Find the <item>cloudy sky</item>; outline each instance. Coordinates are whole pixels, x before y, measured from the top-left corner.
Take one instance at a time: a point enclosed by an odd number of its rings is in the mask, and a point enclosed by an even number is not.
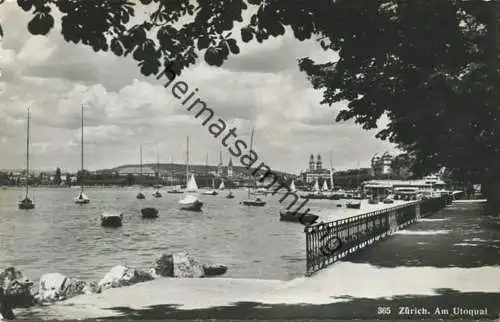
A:
[[[0,15],[5,35],[0,44],[0,169],[24,168],[25,148],[25,122],[26,106],[30,106],[32,113],[32,163],[35,168],[52,170],[59,166],[65,170],[73,171],[79,168],[80,105],[85,105],[85,151],[86,167],[92,170],[139,162],[139,145],[143,145],[144,160],[154,162],[158,153],[162,162],[185,162],[185,136],[191,136],[191,158],[194,163],[204,164],[208,152],[211,165],[216,163],[221,149],[220,140],[214,139],[193,115],[157,81],[143,76],[131,58],[120,58],[108,53],[96,53],[84,46],[65,43],[57,28],[46,37],[30,35],[26,29],[27,15],[13,3],[4,3],[0,8]],[[375,132],[367,132],[352,122],[336,123],[334,119],[342,104],[330,107],[319,104],[322,94],[312,89],[304,74],[298,70],[296,59],[307,56],[322,61],[335,59],[335,55],[324,53],[314,41],[298,42],[290,32],[287,36],[261,43],[241,44],[241,54],[231,58],[220,68],[211,67],[201,62],[184,73],[178,80],[184,80],[191,89],[199,88],[198,96],[214,110],[217,116],[237,127],[239,136],[247,135],[253,125],[256,129],[255,148],[261,159],[275,169],[297,172],[306,168],[310,153],[321,154],[325,163],[329,165],[330,150],[333,154],[333,168],[340,169],[356,167],[358,160],[361,166],[368,166],[370,157],[375,153],[395,152],[394,146],[374,138]],[[228,151],[223,150],[224,162],[227,163]]]

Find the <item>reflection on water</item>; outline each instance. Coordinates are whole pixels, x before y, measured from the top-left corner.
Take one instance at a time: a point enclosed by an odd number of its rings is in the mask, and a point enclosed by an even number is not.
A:
[[[115,264],[125,264],[140,268],[149,268],[153,258],[161,253],[186,250],[204,262],[214,262],[228,265],[227,277],[263,278],[270,279],[289,279],[305,273],[305,238],[301,224],[279,222],[279,196],[267,197],[268,204],[264,207],[245,207],[238,203],[246,197],[246,190],[234,191],[236,198],[227,200],[224,193],[214,196],[200,196],[205,203],[202,213],[179,211],[177,203],[181,195],[163,193],[163,198],[152,198],[153,190],[145,190],[146,200],[136,200],[137,190],[132,188],[93,188],[86,191],[92,203],[86,205],[76,205],[73,201],[78,192],[76,188],[35,188],[36,209],[28,211],[18,210],[17,203],[22,193],[21,189],[0,190],[0,269],[13,264],[34,279],[44,273],[57,272],[73,277],[85,279],[100,279]],[[123,211],[124,223],[122,228],[101,228],[98,216],[105,211]],[[311,201],[311,208],[345,215],[346,209],[336,208],[333,201]],[[140,208],[150,206],[159,208],[159,218],[151,220],[141,220]]]
[[[147,200],[136,200],[136,189],[120,188],[88,189],[87,193],[91,200],[91,204],[80,206],[72,202],[78,190],[65,188],[58,189],[42,188],[35,190],[36,209],[29,211],[17,210],[17,204],[21,189],[0,190],[0,266],[15,265],[34,278],[44,273],[56,271],[74,277],[89,279],[100,279],[112,265],[124,263],[135,267],[148,267],[155,256],[163,252],[172,252],[186,250],[202,260],[224,263],[229,266],[227,276],[241,277],[286,278],[303,274],[304,264],[282,259],[282,254],[304,259],[304,240],[301,226],[280,223],[277,216],[279,205],[277,198],[269,198],[269,208],[246,208],[237,203],[245,196],[243,191],[236,193],[236,199],[225,199],[223,193],[218,196],[203,196],[204,209],[202,213],[187,212],[178,210],[177,202],[181,195],[164,194],[163,198],[155,199],[151,197],[152,190],[147,192]],[[104,211],[124,211],[124,226],[117,229],[99,227],[99,215]],[[153,206],[160,210],[160,218],[153,220],[141,220],[140,207]],[[259,265],[251,264],[258,259]]]

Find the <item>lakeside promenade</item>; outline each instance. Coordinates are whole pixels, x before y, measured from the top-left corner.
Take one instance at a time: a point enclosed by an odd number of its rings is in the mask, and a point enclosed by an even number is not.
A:
[[[498,319],[500,314],[500,217],[496,214],[488,214],[481,203],[454,202],[446,208],[433,215],[397,232],[393,236],[360,251],[309,277],[302,277],[287,281],[218,278],[206,279],[185,279],[163,278],[126,287],[108,290],[100,294],[82,295],[51,306],[16,310],[17,318],[63,319],[106,318],[125,317],[129,319],[347,319],[354,318],[403,319],[409,318],[450,319]]]

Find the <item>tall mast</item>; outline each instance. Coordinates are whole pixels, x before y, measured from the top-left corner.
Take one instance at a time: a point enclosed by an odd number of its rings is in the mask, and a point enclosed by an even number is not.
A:
[[[252,128],[251,135],[250,150],[251,151],[252,151],[253,145],[254,129],[255,128]],[[250,186],[248,189],[248,198],[250,198]]]
[[[27,150],[26,159],[26,197],[28,196],[28,190],[29,184],[28,186],[29,176],[29,147],[30,139],[29,141],[30,127],[30,111],[28,106],[27,113],[27,138],[26,142],[27,146],[26,145]]]
[[[357,174],[356,179],[357,177],[357,182],[356,189],[359,189],[359,178],[360,170],[359,161],[357,161]]]
[[[187,142],[186,159],[186,187],[187,189],[187,185],[189,178],[189,135],[187,138]]]
[[[83,109],[83,105],[81,105],[81,170],[80,177],[81,189],[81,193],[83,193],[84,186],[83,182],[84,172],[83,174],[84,164],[84,143],[83,132],[84,122]]]
[[[157,158],[156,173],[157,177],[159,177],[159,152],[157,147]]]
[[[140,145],[140,176],[142,180],[143,171],[142,162],[143,164],[142,153],[142,145]]]
[[[332,156],[332,150],[330,150],[330,189],[332,190],[334,189],[333,178],[333,173]]]

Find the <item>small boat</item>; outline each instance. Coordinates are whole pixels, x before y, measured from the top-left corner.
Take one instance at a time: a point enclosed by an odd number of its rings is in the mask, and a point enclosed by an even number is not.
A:
[[[167,193],[172,194],[182,194],[183,192],[183,190],[179,187],[181,186],[176,186],[176,187],[167,191]]]
[[[323,180],[323,185],[321,191],[324,192],[328,192],[329,190],[326,180],[324,182]]]
[[[342,207],[342,204],[336,204],[336,207]]]
[[[330,196],[331,201],[332,200],[340,200],[342,196],[340,194],[334,193]]]
[[[242,204],[246,206],[254,206],[261,207],[266,205],[266,202],[257,197],[256,199],[252,199],[250,198],[252,194],[252,193],[249,186],[247,190],[247,199],[240,202],[240,204]],[[253,194],[262,194],[266,195],[267,193],[267,189],[262,187],[255,190]],[[255,129],[253,127],[251,131],[250,144],[250,149],[251,151],[253,146],[254,132]]]
[[[394,202],[394,196],[392,195],[388,195],[383,201],[384,204],[393,204]]]
[[[218,190],[222,191],[225,190],[224,180],[222,180],[218,188]]]
[[[233,192],[229,192],[226,196],[227,199],[233,199],[234,197],[235,196],[231,193]]]
[[[122,225],[123,214],[121,213],[103,213],[101,216],[101,226],[104,227],[121,227]]]
[[[299,222],[305,225],[312,225],[318,220],[319,216],[305,212],[299,212],[287,210],[280,210],[280,220],[284,221],[295,222]]]
[[[142,150],[142,145],[140,145],[140,175],[139,177],[141,180],[142,183],[143,175],[143,167]],[[140,191],[139,192],[136,196],[136,198],[141,200],[146,198],[144,194]]]
[[[29,168],[30,162],[29,164],[30,157],[29,159],[30,133],[30,114],[29,109],[28,107],[27,114],[27,126],[26,139],[27,137],[26,144],[27,153],[26,156],[26,171],[25,194],[25,198],[18,203],[18,208],[24,210],[34,209],[35,205],[33,201],[28,197],[29,189]]]
[[[328,195],[323,193],[315,192],[317,193],[311,193],[304,196],[303,194],[301,197],[301,198],[306,199],[321,199],[319,200],[331,199],[331,196]]]
[[[346,208],[353,209],[360,209],[361,203],[359,202],[350,201],[346,203]]]
[[[197,211],[201,211],[203,204],[196,196],[192,195],[188,195],[179,201],[180,209],[183,210]]]
[[[74,200],[76,204],[88,204],[90,201],[88,197],[87,197],[83,191],[76,197],[75,196],[75,200]]]
[[[84,185],[83,178],[84,176],[82,175],[80,179],[80,193],[74,200],[76,204],[80,204],[81,205],[90,203],[90,199],[84,194]],[[83,142],[84,135],[83,131],[84,127],[83,104],[81,107],[81,173],[83,174],[84,168],[84,140]]]
[[[369,199],[368,203],[371,204],[379,204],[379,200],[376,198],[372,198],[370,199]]]
[[[248,206],[257,206],[261,207],[266,205],[266,202],[261,200],[260,198],[256,198],[255,200],[248,199],[241,202],[243,205]]]
[[[159,190],[157,190],[153,193],[153,197],[157,198],[161,198],[162,196],[162,195]]]
[[[202,192],[202,195],[214,195],[212,196],[218,195],[218,192],[216,190],[210,189],[212,190],[209,190]]]
[[[196,195],[187,194],[179,201],[179,205],[181,210],[197,211],[201,211],[203,204]],[[194,193],[198,192],[198,186],[195,178],[192,173],[189,179],[189,137],[187,137],[187,149],[186,172],[186,189],[183,191],[189,193]]]
[[[141,209],[141,212],[142,218],[147,219],[153,219],[158,217],[158,215],[159,211],[156,208],[149,207]]]
[[[18,203],[18,208],[23,210],[34,209],[35,207],[35,205],[32,200],[27,197],[26,197]]]
[[[266,188],[260,187],[250,193],[253,195],[262,195],[267,196],[268,192]]]

